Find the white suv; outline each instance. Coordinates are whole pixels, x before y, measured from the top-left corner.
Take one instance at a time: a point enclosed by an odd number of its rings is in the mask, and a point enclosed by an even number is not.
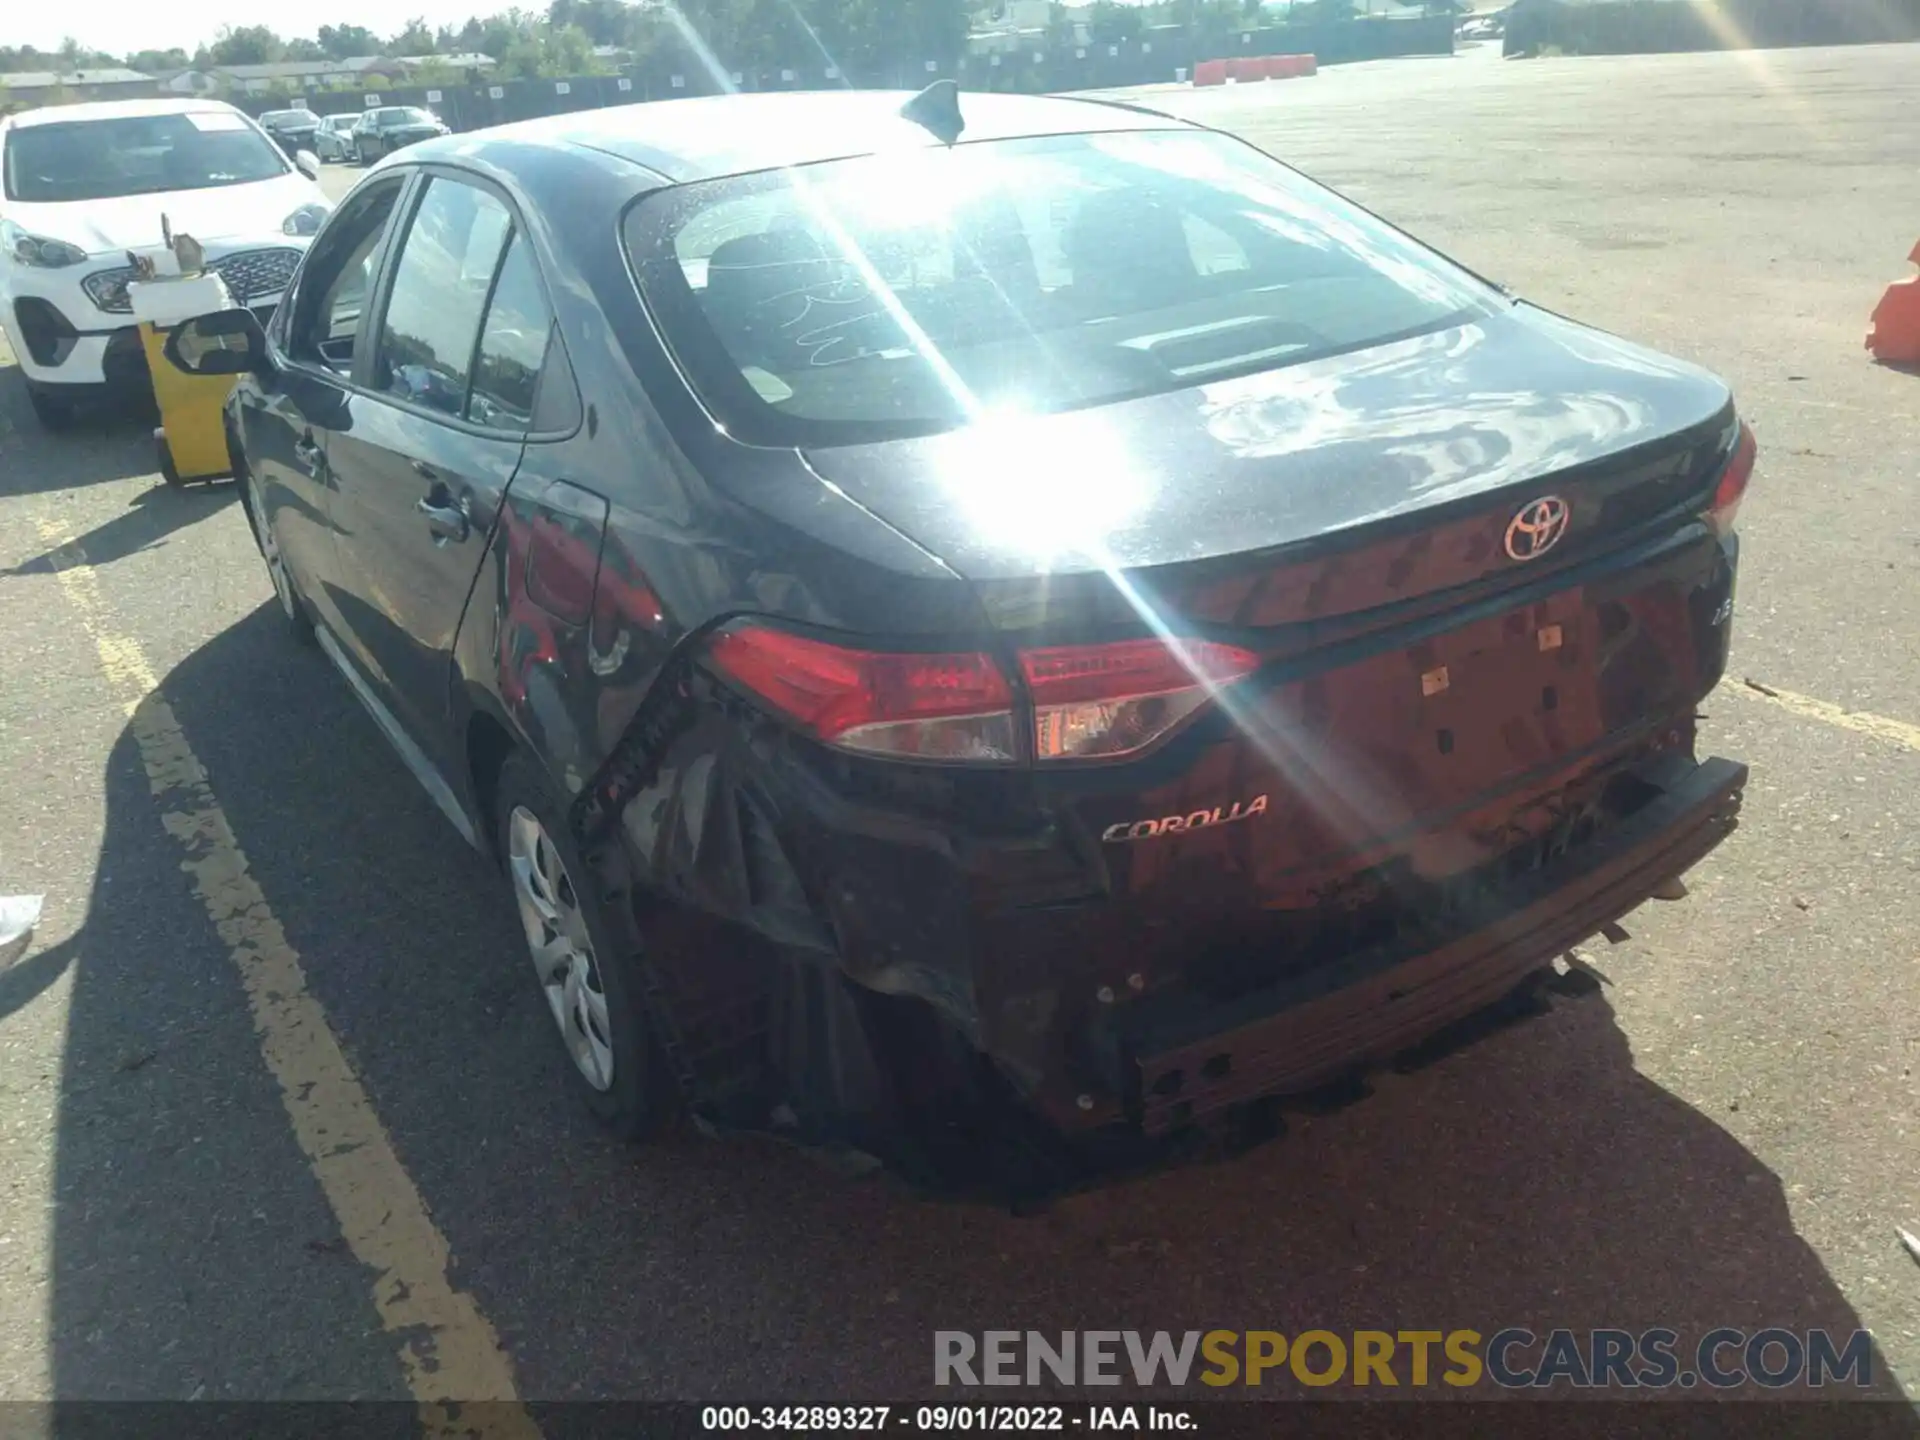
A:
[[[208,268],[221,274],[237,302],[264,312],[276,304],[331,204],[315,182],[319,163],[304,152],[292,163],[250,118],[230,105],[208,100],[156,100],[74,105],[33,110],[0,119],[0,324],[23,371],[35,415],[51,429],[68,424],[79,401],[147,390],[146,366],[125,287],[132,273],[127,250],[161,245],[163,214],[176,234],[192,235],[203,246]]]

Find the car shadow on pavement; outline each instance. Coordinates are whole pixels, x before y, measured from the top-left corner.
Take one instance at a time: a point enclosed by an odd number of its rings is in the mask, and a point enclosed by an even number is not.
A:
[[[78,413],[71,429],[47,436],[29,406],[23,374],[16,365],[0,363],[0,497],[13,498],[87,487],[97,483],[156,473],[157,463],[151,407],[112,408],[104,405],[90,407]],[[36,438],[31,465],[22,461],[21,437],[32,435]]]
[[[151,488],[138,492],[120,513],[74,539],[90,565],[100,566],[160,544],[175,531],[201,522],[236,499],[237,492],[230,482],[179,491],[157,481]],[[9,569],[0,569],[0,579],[44,569],[56,551],[52,548]]]
[[[76,937],[31,953],[11,966],[0,970],[0,1024],[10,1015],[24,1008],[54,983],[73,961],[80,948]]]
[[[1712,1119],[1640,1075],[1604,996],[1555,1001],[1554,1008],[1232,1162],[1167,1172],[1062,1201],[1038,1217],[919,1200],[886,1176],[859,1180],[771,1142],[682,1138],[635,1150],[598,1133],[563,1086],[565,1061],[529,979],[504,889],[430,805],[321,657],[293,645],[268,605],[188,657],[161,684],[259,883],[452,1253],[452,1275],[497,1327],[530,1399],[894,1400],[930,1393],[934,1329],[1332,1329],[1671,1328],[1692,1339],[1717,1326],[1853,1332],[1861,1321],[1794,1225],[1779,1178]],[[63,1074],[50,1297],[59,1396],[402,1396],[397,1338],[379,1330],[371,1273],[353,1260],[294,1141],[227,948],[191,895],[129,731],[111,754],[100,874],[77,946]],[[1875,1354],[1874,1395],[1897,1398],[1900,1382]],[[1289,1379],[1251,1396],[1303,1394]]]

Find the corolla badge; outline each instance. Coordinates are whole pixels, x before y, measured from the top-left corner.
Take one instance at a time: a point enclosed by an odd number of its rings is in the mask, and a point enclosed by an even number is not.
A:
[[[1512,559],[1523,562],[1537,558],[1553,548],[1563,536],[1567,528],[1571,512],[1569,503],[1557,496],[1544,496],[1527,504],[1512,517],[1505,531],[1505,550]]]
[[[1243,820],[1267,812],[1270,797],[1263,793],[1250,801],[1236,802],[1229,807],[1214,807],[1189,813],[1113,824],[1102,832],[1103,841],[1120,843],[1188,832]]]

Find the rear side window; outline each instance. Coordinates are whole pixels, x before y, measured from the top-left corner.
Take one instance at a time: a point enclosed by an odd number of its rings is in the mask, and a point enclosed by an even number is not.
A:
[[[1141,130],[923,148],[666,188],[631,209],[625,235],[644,296],[693,385],[724,425],[752,444],[827,446],[941,431],[994,411],[1044,412],[1101,404],[1303,362],[1443,327],[1499,303],[1485,286],[1342,199],[1240,142],[1203,131]]]
[[[510,239],[481,332],[474,368],[467,418],[473,423],[499,429],[525,430],[532,424],[537,388],[552,325],[529,244],[517,233]]]
[[[465,414],[472,360],[491,291],[511,229],[511,216],[500,200],[474,186],[435,176],[417,206],[397,260],[375,363],[373,386],[407,402],[457,418]]]

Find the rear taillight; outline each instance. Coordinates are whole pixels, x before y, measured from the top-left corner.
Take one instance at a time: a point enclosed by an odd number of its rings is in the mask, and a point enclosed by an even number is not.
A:
[[[1748,487],[1757,457],[1757,443],[1749,426],[1742,420],[1734,452],[1722,473],[1708,507],[1702,516],[1718,535],[1724,536],[1732,532],[1740,503]]]
[[[1035,706],[1035,756],[1040,761],[1121,756],[1143,748],[1184,720],[1204,703],[1213,689],[1247,674],[1260,663],[1252,652],[1213,642],[1186,640],[1135,640],[1103,645],[1054,647],[1021,651],[1020,664]]]
[[[721,631],[710,645],[710,661],[719,673],[819,740],[847,749],[907,758],[1000,762],[1017,758],[1013,693],[994,659],[983,653],[897,653],[848,648],[747,622]],[[1136,752],[1168,733],[1202,706],[1214,690],[1255,670],[1258,656],[1233,646],[1197,640],[1130,640],[1106,644],[1026,649],[1017,658],[1034,706],[1033,756],[1041,762],[1112,758]]]
[[[709,657],[720,672],[823,741],[849,749],[903,757],[948,760],[1008,761],[1016,755],[1011,689],[996,664],[985,654],[884,653],[845,648],[753,624],[725,630],[713,642]]]

